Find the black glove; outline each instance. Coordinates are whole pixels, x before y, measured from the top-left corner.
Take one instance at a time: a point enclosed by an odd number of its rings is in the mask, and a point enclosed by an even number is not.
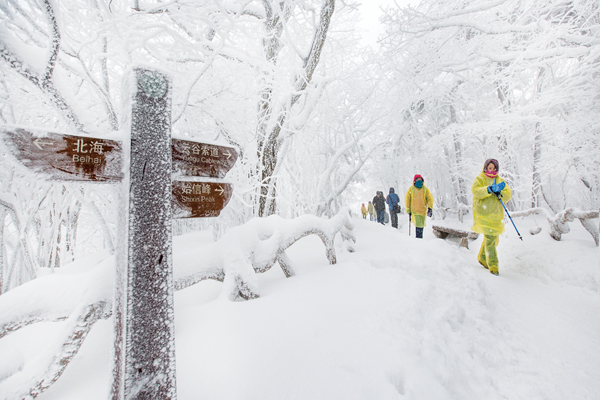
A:
[[[408,213],[409,219],[410,221],[411,217],[411,213]]]
[[[427,212],[427,216],[430,217],[432,217],[433,213],[431,208],[428,208]]]

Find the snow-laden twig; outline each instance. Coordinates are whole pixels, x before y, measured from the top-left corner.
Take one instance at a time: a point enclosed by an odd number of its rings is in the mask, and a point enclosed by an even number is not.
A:
[[[206,279],[213,279],[224,282],[232,290],[230,299],[250,299],[259,297],[256,281],[255,273],[267,272],[277,261],[287,278],[294,275],[292,264],[285,252],[295,242],[308,235],[317,235],[323,242],[327,259],[332,264],[336,264],[336,256],[333,244],[335,236],[339,231],[349,251],[353,251],[354,236],[352,232],[353,226],[348,208],[343,208],[338,214],[328,221],[311,215],[305,215],[292,220],[287,220],[275,215],[264,218],[256,218],[243,225],[230,229],[219,241],[184,254],[175,255],[175,290],[182,289]]]

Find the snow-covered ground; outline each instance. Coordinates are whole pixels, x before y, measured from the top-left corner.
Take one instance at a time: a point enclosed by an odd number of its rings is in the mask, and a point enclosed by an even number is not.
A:
[[[516,220],[525,242],[520,242],[511,225],[502,236],[499,245],[500,277],[493,276],[475,261],[481,238],[470,244],[470,249],[460,248],[457,241],[436,239],[428,226],[422,241],[408,235],[407,221],[399,230],[360,219],[355,219],[356,251],[350,254],[337,244],[338,264],[328,265],[322,242],[316,237],[303,238],[287,251],[298,275],[287,280],[278,266],[259,276],[260,299],[232,303],[219,282],[205,281],[175,294],[178,398],[182,400],[353,399],[528,399],[600,399],[600,251],[578,221],[571,223],[572,230],[560,243],[549,237],[547,228],[533,237],[527,231],[536,224],[533,218]],[[37,399],[44,400],[107,400],[110,381],[112,320],[99,321],[61,378]],[[35,362],[35,353],[49,341],[62,322],[31,325],[0,340],[0,346],[13,362]],[[209,232],[199,232],[175,238],[174,253],[212,241]]]

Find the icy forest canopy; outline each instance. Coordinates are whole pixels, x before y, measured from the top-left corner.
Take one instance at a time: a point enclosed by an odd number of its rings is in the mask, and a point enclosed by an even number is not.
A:
[[[555,214],[569,207],[597,211],[600,203],[600,3],[589,0],[447,0],[425,0],[407,7],[385,8],[381,22],[386,29],[376,47],[359,41],[357,1],[321,0],[144,1],[140,0],[1,0],[0,5],[0,116],[2,124],[40,127],[50,131],[124,140],[128,137],[130,105],[123,86],[133,67],[141,65],[166,71],[173,76],[172,133],[180,137],[226,144],[237,149],[240,159],[225,179],[235,185],[234,197],[219,219],[175,221],[175,229],[212,227],[217,235],[254,217],[276,214],[287,218],[305,214],[332,216],[344,205],[369,200],[358,196],[393,186],[399,191],[409,186],[415,173],[425,176],[439,210],[459,210],[471,204],[470,185],[487,157],[499,158],[502,174],[512,187],[511,211],[542,207]],[[5,155],[0,170],[1,293],[35,277],[37,268],[56,268],[80,255],[103,249],[115,251],[118,186],[44,182]]]

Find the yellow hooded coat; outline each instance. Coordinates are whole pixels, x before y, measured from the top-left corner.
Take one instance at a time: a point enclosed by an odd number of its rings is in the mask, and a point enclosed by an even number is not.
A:
[[[487,177],[483,171],[476,178],[472,186],[473,200],[473,209],[474,225],[471,229],[476,232],[488,235],[499,236],[504,230],[504,225],[503,221],[504,215],[504,209],[502,205],[495,194],[488,192],[487,188],[495,182],[498,184],[505,181],[501,177],[491,178]],[[507,184],[501,192],[500,196],[505,205],[511,198],[511,189]]]
[[[405,197],[405,204],[406,212],[411,215],[412,222],[418,227],[424,227],[428,208],[433,208],[433,197],[429,189],[424,184],[421,188],[417,188],[413,185],[408,190]]]

